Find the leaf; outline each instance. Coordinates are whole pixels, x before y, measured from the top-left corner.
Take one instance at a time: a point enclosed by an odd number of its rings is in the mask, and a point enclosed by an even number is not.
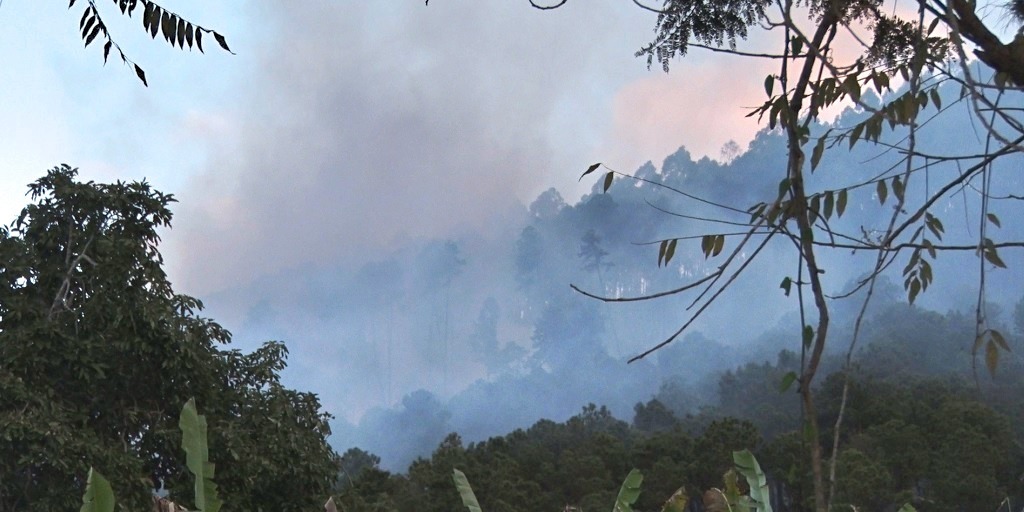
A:
[[[632,469],[624,480],[617,495],[613,509],[613,512],[632,512],[632,506],[636,501],[640,494],[640,487],[643,477],[640,471],[636,469]]]
[[[725,235],[717,235],[713,245],[712,256],[718,256],[722,251],[724,247]]]
[[[852,130],[849,141],[849,148],[852,149],[861,136],[863,132],[866,124],[862,122],[856,125]]]
[[[999,346],[1001,348],[1006,351],[1012,351],[1000,331],[994,329],[989,331],[991,337]]]
[[[177,37],[177,43],[180,48],[184,48],[185,35],[186,23],[183,19],[179,17],[178,20],[176,33]]]
[[[194,399],[189,399],[182,410],[179,422],[179,427],[182,432],[182,447],[186,453],[186,466],[195,478],[195,505],[199,512],[218,512],[222,504],[217,497],[217,487],[213,480],[215,469],[214,464],[209,461],[209,449],[207,437],[207,424],[205,416],[198,414]]]
[[[100,31],[101,26],[100,24],[96,24],[91,31],[85,41],[85,48],[93,41]]]
[[[660,512],[685,512],[689,503],[689,499],[684,486],[675,491],[672,495],[665,503]]]
[[[986,345],[986,350],[985,359],[986,365],[991,375],[994,375],[998,366],[999,358],[999,352],[998,348],[994,342],[990,340]]]
[[[593,164],[587,168],[587,170],[582,173],[578,181],[581,181],[583,177],[587,176],[587,175],[592,173],[598,168],[602,165],[599,161],[598,163]]]
[[[462,500],[463,505],[471,512],[482,512],[481,508],[465,474],[458,469],[453,469],[453,479],[457,490]]]
[[[714,246],[714,235],[703,235],[702,238],[701,248],[702,252],[706,258],[708,258]]]
[[[930,90],[930,95],[933,103],[936,107],[937,110],[941,110],[942,107],[941,102],[941,97],[937,89],[934,88]],[[938,19],[936,17],[936,22]]]
[[[203,30],[201,27],[197,27],[195,34],[196,47],[198,48],[201,53],[205,53],[202,47],[202,34]]]
[[[659,245],[658,264],[659,269],[663,264],[666,251],[668,244],[669,240],[663,240]]]
[[[767,96],[770,97],[772,96],[774,81],[774,75],[769,74],[765,79],[764,84],[765,91]]]
[[[893,192],[898,201],[904,201],[904,187],[898,176],[895,176],[892,181],[892,186]]]
[[[802,332],[803,338],[803,343],[805,347],[810,347],[813,341],[814,337],[814,329],[809,325],[805,325]]]
[[[995,214],[991,213],[987,213],[986,216],[989,222],[990,222],[998,228],[1002,228],[1000,222],[998,218]]]
[[[614,172],[609,171],[606,175],[604,179],[603,188],[603,192],[606,193],[609,189],[612,184],[614,176]]]
[[[876,187],[876,191],[880,204],[884,204],[886,201],[888,195],[888,191],[885,180],[878,180]]]
[[[105,43],[104,48],[104,64],[106,64],[108,59],[109,53],[112,46],[112,42],[113,41],[109,40]]]
[[[145,86],[149,87],[143,70],[139,65],[135,64],[134,68],[139,79],[143,82],[144,86]]]
[[[837,216],[841,218],[846,209],[848,197],[847,196],[847,192],[846,188],[839,191],[836,207]]]
[[[228,46],[224,37],[224,36],[216,32],[213,32],[215,38],[221,47],[226,51],[233,54],[233,53]]]
[[[791,292],[792,281],[790,277],[785,277],[781,282],[780,286],[785,292],[785,296],[789,296]]]
[[[333,500],[333,497],[330,497],[324,506],[324,512],[338,512],[337,508]]]
[[[910,503],[906,503],[896,512],[917,512],[916,508],[911,504]],[[938,18],[936,18],[936,21],[938,21]]]
[[[1001,259],[998,254],[996,249],[994,246],[990,246],[984,249],[984,255],[985,259],[997,267],[1002,268],[1007,268],[1006,264]]]
[[[753,503],[753,509],[762,512],[772,512],[768,484],[766,476],[753,455],[749,450],[733,451],[733,459],[737,470],[747,481],[750,489],[749,495]]]
[[[666,267],[674,255],[676,249],[677,241],[678,240],[674,239],[669,241],[666,249],[664,262]]]
[[[86,488],[83,498],[83,504],[79,512],[113,512],[115,504],[113,492],[109,483],[100,473],[90,468],[87,479]]]
[[[711,488],[703,493],[703,504],[706,512],[731,512],[731,508],[723,492],[719,489],[715,488]]]
[[[194,28],[192,24],[188,23],[185,28],[185,39],[189,47],[192,48],[194,40]]]
[[[825,147],[826,138],[823,136],[819,138],[812,151],[811,164],[811,171],[813,172],[818,165],[822,157]]]
[[[856,74],[851,74],[843,81],[843,88],[855,102],[860,100],[861,94],[861,89]]]
[[[914,302],[922,287],[920,279],[914,278],[909,282],[908,297],[908,302],[912,305]]]
[[[164,37],[167,42],[174,42],[174,32],[177,26],[176,17],[166,11],[163,11],[161,19],[161,30]]]
[[[833,213],[835,204],[834,195],[832,191],[826,191],[824,201],[824,208],[823,215],[826,220],[830,219]]]
[[[779,389],[780,393],[786,392],[797,379],[797,375],[795,371],[790,371],[784,375],[779,385]]]

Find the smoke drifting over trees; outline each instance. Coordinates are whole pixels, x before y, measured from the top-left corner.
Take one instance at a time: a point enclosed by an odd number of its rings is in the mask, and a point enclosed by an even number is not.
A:
[[[293,351],[304,379],[317,379],[326,406],[338,416],[332,441],[340,450],[354,445],[381,456],[384,468],[401,469],[417,455],[425,455],[450,431],[474,441],[533,423],[537,418],[566,419],[587,402],[605,404],[618,417],[631,417],[636,401],[661,393],[670,407],[681,414],[720,400],[718,374],[749,361],[788,364],[777,356],[780,349],[799,351],[800,324],[795,298],[783,295],[753,301],[797,269],[779,267],[773,246],[734,284],[733,301],[717,303],[685,336],[650,360],[628,365],[623,361],[673,332],[689,302],[681,296],[651,303],[603,304],[571,291],[569,283],[599,295],[619,297],[667,290],[715,269],[699,250],[699,240],[682,240],[670,265],[659,268],[654,240],[702,235],[708,227],[692,218],[722,216],[718,207],[681,197],[666,186],[718,203],[742,208],[775,195],[778,185],[761,170],[785,165],[785,140],[780,134],[764,131],[742,152],[725,164],[705,158],[695,161],[683,147],[659,166],[649,163],[636,171],[637,181],[617,179],[606,194],[597,183],[591,193],[570,204],[553,188],[541,194],[530,204],[494,212],[488,228],[451,232],[447,238],[409,239],[394,251],[368,257],[369,262],[353,270],[342,264],[296,269],[214,298],[212,306],[230,301],[247,305],[246,296],[275,297],[248,306],[245,338],[282,338],[312,349]],[[969,252],[937,260],[935,291],[921,296],[913,307],[906,305],[904,292],[894,285],[880,289],[872,305],[873,329],[902,324],[894,315],[924,307],[938,313],[969,308],[976,294],[971,280],[955,269],[976,258]],[[899,157],[862,144],[850,152],[829,152],[822,163],[836,171],[808,176],[820,188],[871,159],[876,166]],[[823,257],[822,266],[834,282],[846,283],[846,289],[827,290],[835,295],[849,290],[870,255],[838,250]],[[870,192],[852,193],[841,224],[871,230],[886,216]],[[979,141],[938,122],[921,128],[921,152],[953,145],[966,151]],[[1019,276],[1006,271],[988,284],[989,301],[1003,306],[1001,321],[1009,326],[1020,288]],[[970,358],[947,358],[948,354],[970,354],[971,335],[942,337],[951,347],[922,355],[946,362],[943,370],[971,372]],[[838,333],[848,328],[859,305],[855,298],[833,301]],[[942,207],[948,218],[977,208],[977,195],[967,190]],[[997,164],[992,178],[1003,187],[1019,183],[1009,160]],[[947,241],[970,233],[973,226],[954,222],[946,226]],[[864,114],[848,109],[835,123],[849,126]],[[1006,224],[1003,235],[1013,239],[1023,227]],[[957,331],[928,324],[936,333]],[[842,339],[832,349],[846,350]]]

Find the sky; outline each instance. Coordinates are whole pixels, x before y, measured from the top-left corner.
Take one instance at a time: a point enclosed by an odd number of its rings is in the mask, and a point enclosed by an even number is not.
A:
[[[224,34],[235,55],[220,50],[207,38],[206,53],[175,49],[144,34],[139,19],[124,19],[111,4],[97,3],[118,45],[147,72],[147,88],[115,56],[104,66],[100,42],[83,49],[77,29],[83,6],[54,2],[6,0],[0,6],[0,83],[8,100],[0,103],[0,162],[0,216],[8,223],[27,202],[25,185],[62,162],[79,168],[83,178],[101,181],[144,179],[176,197],[174,228],[164,234],[163,251],[176,290],[202,298],[298,267],[340,261],[363,262],[410,237],[440,237],[459,230],[485,227],[504,211],[530,202],[542,191],[554,186],[571,203],[592,185],[577,182],[580,171],[598,160],[629,173],[650,159],[658,163],[683,143],[694,155],[718,158],[723,145],[733,139],[743,148],[757,130],[741,107],[759,100],[762,71],[750,68],[748,81],[727,60],[694,53],[667,75],[632,54],[653,35],[654,17],[624,2],[571,2],[561,9],[542,13],[525,2],[436,0],[430,7],[417,0],[388,2],[310,1],[299,4],[259,0],[215,3],[183,0],[166,5],[183,17]],[[211,312],[228,328],[244,314],[228,303]]]
[[[25,185],[62,162],[79,168],[82,178],[103,181],[144,179],[176,197],[174,228],[164,232],[162,249],[175,290],[208,301],[208,314],[233,331],[264,297],[223,301],[237,290],[301,297],[303,290],[280,288],[297,269],[362,265],[413,239],[440,239],[471,231],[485,232],[553,186],[570,204],[592,188],[593,181],[577,182],[581,172],[596,161],[629,173],[651,160],[657,165],[684,144],[694,157],[722,158],[722,148],[731,141],[744,149],[759,128],[745,113],[764,99],[763,81],[773,65],[693,50],[667,74],[633,54],[653,37],[655,15],[622,0],[576,0],[555,11],[533,10],[525,0],[407,0],[395,1],[307,0],[302,2],[165,0],[165,6],[196,23],[224,34],[234,54],[222,51],[207,38],[206,53],[175,49],[144,34],[139,19],[122,18],[111,1],[97,3],[116,42],[147,72],[148,88],[115,56],[104,66],[101,42],[84,49],[77,29],[84,1],[69,10],[62,1],[2,0],[0,7],[0,121],[0,222],[8,223],[27,202]],[[336,351],[314,336],[287,340],[296,369],[285,375],[288,385],[324,394],[327,410],[353,421],[343,410],[352,405],[308,369]],[[254,348],[262,339],[235,337],[240,348]]]

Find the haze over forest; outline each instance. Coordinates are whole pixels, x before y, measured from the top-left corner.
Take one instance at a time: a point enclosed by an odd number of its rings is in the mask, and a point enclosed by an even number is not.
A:
[[[292,349],[291,367],[284,374],[320,394],[328,411],[336,415],[331,442],[341,452],[354,445],[381,456],[384,468],[401,471],[414,457],[426,455],[451,431],[472,442],[528,425],[541,418],[565,420],[589,402],[608,406],[617,417],[630,419],[634,405],[657,394],[665,386],[682,386],[692,399],[675,411],[680,415],[716,401],[719,374],[747,362],[775,361],[780,349],[799,351],[800,324],[795,292],[786,298],[778,283],[797,272],[784,241],[775,241],[716,304],[676,342],[642,361],[626,365],[625,359],[662,340],[681,326],[693,294],[631,304],[605,304],[570,290],[569,283],[600,295],[623,297],[671,289],[713,270],[719,262],[704,259],[699,240],[681,240],[670,266],[658,268],[657,245],[644,245],[661,239],[730,232],[729,226],[698,221],[693,218],[746,220],[743,215],[683,197],[668,187],[742,210],[775,194],[774,174],[760,171],[784,166],[786,140],[780,135],[763,130],[747,148],[732,147],[717,160],[692,158],[683,146],[659,165],[649,163],[634,172],[639,181],[618,177],[606,194],[596,174],[582,179],[594,182],[593,191],[571,204],[552,188],[527,205],[500,201],[482,222],[439,238],[408,236],[392,251],[367,255],[365,265],[300,266],[205,299],[211,315],[232,328],[236,340],[284,339]],[[973,311],[977,298],[977,258],[966,250],[958,255],[943,254],[935,264],[936,283],[912,307],[941,313]],[[850,151],[829,151],[812,180],[819,189],[837,188],[866,161],[881,169],[899,156],[863,143]],[[835,249],[823,255],[830,295],[850,290],[873,256]],[[997,322],[1011,326],[1014,306],[1021,297],[1021,273],[996,270],[986,292]],[[981,139],[956,129],[957,115],[948,115],[921,130],[922,153],[953,147],[965,153]],[[887,213],[872,190],[852,192],[840,225],[875,230]],[[977,209],[977,195],[967,188],[942,208],[947,241],[968,243],[976,227],[956,220]],[[837,325],[830,350],[845,352],[859,295],[833,304]],[[907,301],[898,269],[892,269],[869,315]],[[952,341],[959,350],[949,371],[970,376],[970,336]],[[1021,158],[1000,161],[994,178],[998,187],[1019,185],[1019,179],[1007,170]],[[847,109],[834,123],[849,127],[863,114]],[[1007,218],[1017,213],[1012,202],[1002,201],[992,210]],[[999,235],[1015,240],[1024,227],[1007,222]],[[944,90],[947,103],[955,102],[957,91]],[[952,107],[969,116],[963,101]]]

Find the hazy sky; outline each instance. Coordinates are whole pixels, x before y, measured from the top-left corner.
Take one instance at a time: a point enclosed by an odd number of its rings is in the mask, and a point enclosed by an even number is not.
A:
[[[744,148],[758,127],[743,115],[763,98],[762,80],[772,66],[695,50],[666,74],[632,55],[653,36],[654,16],[625,1],[578,0],[550,13],[531,9],[526,0],[434,0],[428,8],[419,0],[376,1],[334,0],[205,2],[165,0],[165,5],[190,20],[223,33],[237,56],[222,52],[208,39],[205,54],[174,49],[144,34],[140,20],[122,18],[111,2],[97,2],[118,44],[148,72],[148,89],[114,55],[104,67],[101,41],[83,50],[77,29],[83,5],[68,10],[65,1],[3,0],[0,6],[0,85],[2,89],[0,147],[0,219],[8,223],[25,204],[25,185],[61,162],[80,167],[83,178],[105,181],[147,178],[159,189],[176,195],[174,229],[165,233],[163,251],[177,292],[205,298],[299,268],[369,260],[409,237],[442,237],[463,229],[484,229],[517,203],[528,204],[542,191],[554,186],[572,203],[593,184],[576,182],[581,171],[597,160],[628,173],[650,159],[657,164],[684,143],[694,156],[719,157],[722,146],[732,139]],[[208,313],[232,329],[258,297],[243,305],[222,304]],[[315,360],[321,348],[287,338],[294,360]],[[299,376],[297,387],[324,392]],[[239,340],[244,347],[261,340]]]
[[[426,8],[420,0],[385,2],[330,1],[213,3],[181,0],[166,5],[187,18],[226,34],[235,57],[207,44],[207,55],[174,50],[143,35],[139,19],[122,19],[112,5],[99,4],[117,42],[147,70],[150,88],[141,87],[131,70],[115,59],[103,67],[100,43],[83,50],[77,31],[81,7],[66,10],[67,3],[7,0],[0,4],[0,81],[6,89],[0,115],[5,121],[0,144],[5,170],[0,176],[0,215],[9,220],[24,203],[24,185],[61,161],[80,167],[84,177],[100,180],[148,178],[159,188],[177,195],[176,229],[165,238],[172,277],[189,293],[203,295],[262,273],[379,248],[407,233],[435,235],[455,226],[486,222],[488,212],[516,198],[526,203],[552,185],[571,201],[590,186],[575,183],[579,170],[598,160],[630,172],[648,159],[658,162],[685,141],[693,154],[716,156],[730,138],[744,145],[756,128],[744,119],[736,93],[758,98],[760,70],[748,81],[741,80],[729,60],[694,54],[667,75],[632,55],[652,34],[654,17],[624,2],[571,2],[560,11],[537,12],[524,1],[438,1]]]

